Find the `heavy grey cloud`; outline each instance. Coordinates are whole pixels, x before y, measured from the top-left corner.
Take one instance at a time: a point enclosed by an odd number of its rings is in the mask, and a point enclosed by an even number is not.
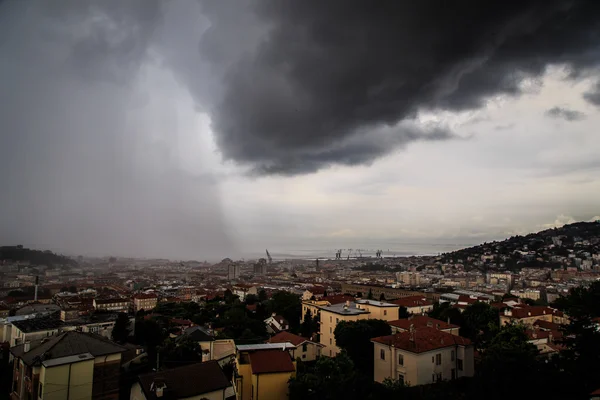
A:
[[[599,81],[588,91],[583,95],[584,99],[591,104],[595,105],[596,106],[600,106],[600,81]]]
[[[582,112],[576,110],[572,110],[567,108],[555,106],[549,109],[545,113],[546,115],[553,118],[558,118],[563,119],[570,122],[575,121],[579,121],[585,119],[585,114]]]
[[[211,104],[213,122],[219,146],[225,158],[249,164],[266,173],[286,171],[293,173],[315,168],[297,169],[291,165],[304,161],[316,168],[334,163],[350,163],[354,160],[369,161],[394,149],[394,147],[366,148],[363,156],[337,151],[349,137],[360,134],[366,138],[380,126],[393,127],[401,121],[409,120],[420,110],[461,110],[479,108],[493,95],[520,95],[525,80],[534,82],[552,63],[569,66],[573,79],[599,62],[600,3],[587,1],[560,1],[486,2],[398,1],[381,2],[343,1],[302,1],[283,0],[276,3],[255,0],[251,8],[265,29],[262,35],[258,34],[253,47],[246,44],[235,62],[216,57],[215,63],[228,66],[223,81],[223,96],[218,103]],[[244,40],[244,25],[231,26],[232,11],[226,2],[211,2],[206,15],[212,24],[201,48],[218,49],[222,36],[230,37],[232,28]],[[393,132],[399,144],[417,139],[420,135],[406,136],[403,130]]]
[[[3,2],[0,8],[0,244],[18,244],[84,254],[217,259],[236,252],[221,211],[217,184],[208,171],[204,174],[185,170],[177,158],[177,135],[189,128],[177,124],[177,107],[169,98],[149,97],[145,82],[153,68],[140,69],[150,58],[150,43],[163,22],[163,13],[158,2],[143,1],[119,2]],[[156,75],[150,75],[154,93],[168,97]]]

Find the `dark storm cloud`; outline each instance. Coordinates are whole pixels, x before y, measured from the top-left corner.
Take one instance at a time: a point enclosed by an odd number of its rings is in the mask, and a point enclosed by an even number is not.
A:
[[[563,119],[570,122],[575,121],[579,121],[585,119],[585,114],[579,111],[569,109],[561,107],[556,106],[548,110],[544,113],[548,116],[554,118],[558,118]]]
[[[163,23],[163,11],[155,0],[93,2],[79,1],[43,2],[15,1],[0,3],[0,244],[21,244],[77,254],[116,255],[209,259],[219,259],[234,252],[221,212],[217,186],[210,174],[199,174],[183,170],[176,153],[177,135],[187,126],[178,126],[176,105],[160,97],[166,95],[154,77],[151,82],[155,96],[147,96],[144,80],[151,72],[139,73],[142,66],[150,61],[150,44]]]
[[[206,2],[205,12],[212,25],[200,46],[209,59],[214,54],[204,49],[219,49],[222,36],[231,37],[233,31],[245,43],[235,62],[219,53],[214,62],[225,66],[222,99],[210,105],[218,144],[225,158],[248,164],[259,170],[295,173],[337,163],[350,164],[369,160],[392,151],[395,147],[365,148],[365,156],[338,151],[346,140],[359,132],[368,140],[371,130],[409,120],[420,110],[464,110],[482,107],[492,95],[520,95],[525,80],[536,81],[550,64],[565,64],[572,70],[572,78],[598,62],[600,3],[591,1],[454,1],[300,1],[285,0],[275,2],[255,1],[253,10],[265,33],[256,32],[255,47],[249,47],[243,20],[232,24],[233,13],[229,2]],[[420,135],[406,136],[399,130],[395,133],[398,145],[418,139]],[[309,169],[293,167],[303,161],[309,164]],[[195,93],[202,102],[206,102],[201,93]]]
[[[588,91],[583,96],[586,101],[596,106],[600,106],[600,81],[599,81]]]

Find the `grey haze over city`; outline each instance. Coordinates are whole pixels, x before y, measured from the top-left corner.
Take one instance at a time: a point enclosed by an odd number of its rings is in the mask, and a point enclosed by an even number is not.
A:
[[[433,253],[579,221],[600,219],[600,2],[590,1],[326,1],[164,1],[0,0],[0,245],[18,244],[70,254],[209,259],[258,256],[268,247],[274,254],[321,255],[338,248],[381,248],[399,253]]]

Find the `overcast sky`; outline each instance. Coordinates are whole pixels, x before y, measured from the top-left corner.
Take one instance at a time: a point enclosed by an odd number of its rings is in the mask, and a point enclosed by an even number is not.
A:
[[[79,1],[0,1],[0,244],[19,244],[71,254],[211,259],[248,256],[271,248],[273,252],[358,247],[409,248],[408,243],[472,244],[600,217],[600,2],[588,1],[391,1],[171,1],[137,0]]]

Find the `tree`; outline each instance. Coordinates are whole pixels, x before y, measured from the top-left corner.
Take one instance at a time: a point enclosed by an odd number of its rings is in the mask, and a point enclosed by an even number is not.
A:
[[[327,291],[325,290],[324,289],[323,297],[327,297],[328,295]]]
[[[360,399],[366,399],[373,386],[372,380],[370,381],[356,372],[355,367],[353,362],[343,350],[340,354],[333,358],[329,357],[320,357],[313,368],[305,371],[299,371],[296,377],[290,379],[289,384],[289,400],[330,400],[343,398],[347,400]]]
[[[122,343],[126,342],[129,336],[130,331],[129,328],[129,322],[130,324],[129,317],[124,313],[119,313],[116,321],[112,331],[112,339],[117,342]]]
[[[175,339],[167,339],[161,347],[158,350],[160,357],[160,364],[174,367],[180,366],[184,364],[200,362],[202,361],[202,355],[203,351],[199,344],[191,337],[187,335],[183,335]]]
[[[364,374],[372,379],[374,358],[373,353],[373,346],[371,342],[372,338],[391,334],[391,328],[386,321],[377,319],[367,319],[369,320],[350,321],[352,322],[342,321],[336,325],[334,333],[337,346],[345,350],[354,363]]]
[[[515,324],[503,326],[494,337],[483,354],[483,358],[476,382],[476,390],[481,392],[481,398],[496,399],[514,398],[514,388],[519,387],[519,398],[526,398],[530,397],[539,398],[540,388],[545,380],[541,370],[541,364],[538,360],[538,350],[534,345],[528,342],[528,338],[524,326]],[[506,385],[506,376],[511,376],[511,385]],[[489,388],[495,388],[491,392]]]
[[[307,310],[305,314],[304,319],[300,327],[300,335],[307,338],[311,339],[314,333],[318,331],[318,324],[316,320],[312,318],[311,311]]]
[[[407,308],[408,307],[402,306],[400,307],[399,308],[399,319],[408,318],[410,317],[410,313],[408,312]]]
[[[456,308],[452,308],[450,304],[446,302],[442,303],[434,303],[433,309],[428,314],[429,317],[440,320],[445,321],[450,321],[450,323],[455,324],[459,326],[463,326],[464,322],[462,313]]]
[[[367,299],[372,300],[373,298],[372,288],[371,290],[370,288],[367,296]]]
[[[267,300],[268,299],[266,291],[263,289],[261,289],[258,293],[258,300],[259,302],[263,302]]]
[[[385,297],[384,293],[381,293],[379,300],[380,301],[384,301],[386,300]]]
[[[299,296],[293,293],[286,291],[279,291],[274,294],[269,302],[271,313],[275,313],[284,317],[290,323],[290,331],[297,332],[300,326],[301,312],[301,301]]]
[[[467,306],[462,315],[464,323],[461,327],[461,336],[467,337],[474,341],[477,347],[481,348],[485,347],[486,343],[490,341],[498,328],[499,322],[499,314],[497,310],[486,303],[482,302],[477,302]]]
[[[253,294],[247,294],[244,300],[245,304],[250,305],[252,305],[258,302],[258,296]]]

